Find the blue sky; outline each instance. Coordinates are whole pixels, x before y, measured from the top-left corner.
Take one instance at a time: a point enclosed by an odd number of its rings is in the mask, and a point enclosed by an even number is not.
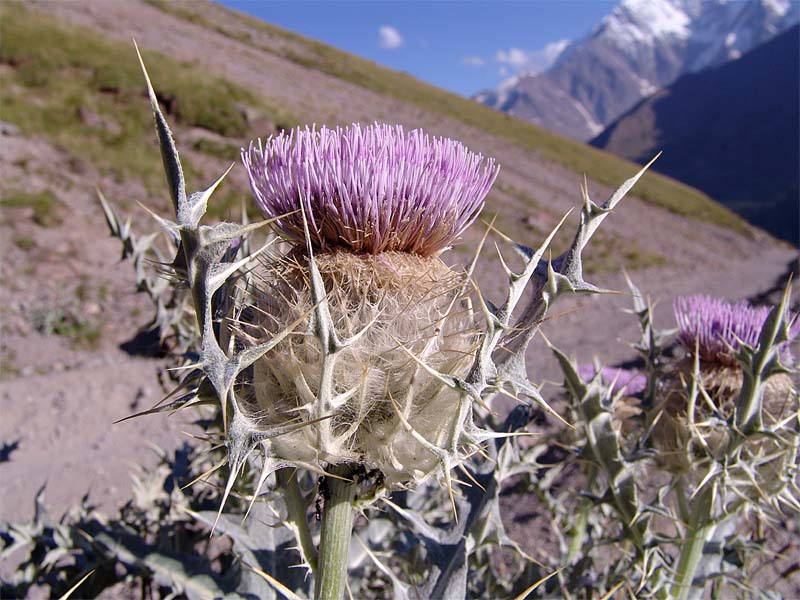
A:
[[[413,1],[287,1],[221,0],[222,4],[285,28],[319,40],[397,70],[404,71],[443,88],[468,96],[483,89],[494,87],[503,80],[521,70],[541,69],[552,55],[560,40],[578,40],[617,4],[617,0],[456,1],[423,2]]]

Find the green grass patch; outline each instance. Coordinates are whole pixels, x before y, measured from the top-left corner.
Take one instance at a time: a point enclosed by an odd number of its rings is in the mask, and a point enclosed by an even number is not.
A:
[[[132,45],[113,41],[92,30],[59,22],[46,14],[28,9],[20,4],[8,2],[0,6],[2,25],[1,63],[9,67],[0,90],[3,119],[19,126],[25,134],[40,135],[72,154],[87,160],[104,173],[115,175],[118,179],[135,178],[142,181],[151,193],[163,193],[164,182],[163,169],[154,138],[151,112],[146,97],[144,82]],[[145,51],[143,55],[161,103],[171,122],[179,126],[201,127],[227,137],[240,137],[248,134],[244,106],[252,108],[277,121],[288,122],[294,121],[287,112],[264,102],[248,90],[219,78],[209,76],[206,70],[177,61],[162,54]],[[198,173],[185,161],[186,179],[197,181]]]
[[[200,139],[192,144],[193,149],[201,153],[231,161],[238,160],[240,153],[241,145],[227,142],[223,142],[207,139]]]
[[[416,79],[410,75],[385,68],[375,63],[235,11],[229,11],[240,23],[287,42],[280,45],[269,46],[255,43],[240,31],[234,31],[214,24],[187,4],[150,0],[151,4],[179,17],[280,56],[305,67],[317,70],[370,90],[457,120],[509,142],[524,149],[533,151],[578,173],[584,173],[595,181],[615,188],[639,170],[636,165],[605,152],[547,131],[528,122],[494,110]],[[637,184],[635,195],[648,202],[683,216],[728,227],[751,237],[752,229],[739,217],[701,192],[655,172],[650,172]]]
[[[12,349],[4,348],[0,352],[0,381],[6,381],[17,378],[21,375],[21,369],[15,365],[16,354]]]
[[[36,243],[34,239],[26,236],[21,236],[14,239],[14,243],[16,247],[25,252],[28,252],[36,247]]]
[[[38,193],[33,193],[22,191],[11,191],[3,195],[0,199],[0,206],[7,208],[21,208],[32,209],[32,220],[38,225],[44,227],[52,227],[60,225],[64,220],[61,214],[62,204],[51,191],[46,190]]]
[[[26,315],[33,328],[42,335],[63,337],[82,347],[91,348],[96,348],[102,338],[103,329],[102,324],[86,317],[74,303],[66,302],[47,303],[43,302],[27,307]]]
[[[85,348],[94,349],[98,347],[102,336],[103,330],[101,325],[87,321],[83,321],[64,320],[54,324],[53,334],[70,339],[78,345]]]

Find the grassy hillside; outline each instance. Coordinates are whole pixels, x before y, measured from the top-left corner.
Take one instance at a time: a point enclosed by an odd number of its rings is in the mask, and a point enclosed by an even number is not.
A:
[[[79,162],[85,161],[118,179],[138,179],[152,194],[163,192],[163,171],[158,153],[143,150],[154,145],[152,118],[145,98],[141,72],[130,45],[111,41],[90,30],[65,24],[17,3],[3,3],[0,7],[2,34],[0,57],[3,79],[0,94],[3,120],[18,126],[26,134],[39,135],[68,152]],[[238,140],[248,133],[247,111],[263,115],[274,123],[293,124],[298,121],[285,109],[267,104],[248,90],[219,78],[211,77],[199,68],[179,62],[157,53],[145,51],[143,55],[153,79],[158,85],[160,99],[170,118],[180,128],[198,127],[224,139]],[[199,140],[191,149],[220,159],[235,160],[240,144]],[[190,156],[183,156],[189,179],[198,174]]]
[[[154,143],[151,117],[140,72],[132,47],[10,2],[0,7],[3,33],[0,61],[5,81],[0,92],[4,120],[17,126],[27,135],[41,136],[70,155],[73,169],[79,172],[88,164],[119,181],[141,181],[150,197],[165,199],[162,165]],[[282,127],[301,121],[286,109],[265,103],[250,91],[157,53],[143,52],[162,103],[176,129],[190,186],[202,185],[224,168],[223,162],[236,160],[251,127],[244,114],[255,111]],[[0,206],[13,214],[25,210],[39,227],[60,226],[65,209],[53,192],[29,193],[19,182],[3,186]],[[587,272],[616,270],[620,260],[632,269],[664,263],[661,256],[643,249],[634,239],[617,240],[607,238],[599,251],[587,259]],[[227,216],[248,193],[246,182],[229,179],[221,196],[212,204],[210,217]],[[545,212],[544,204],[500,181],[496,190],[517,200],[520,206]],[[505,213],[498,216],[498,224],[507,233],[522,240],[531,228],[521,223],[517,218]],[[562,215],[553,212],[535,233],[544,236]],[[202,137],[184,145],[187,128],[206,131],[214,137]],[[504,203],[492,192],[491,205],[500,206]],[[31,246],[27,238],[20,238],[19,248]],[[557,240],[557,250],[570,240]]]
[[[420,81],[408,75],[382,67],[372,62],[239,13],[231,12],[244,27],[234,30],[210,21],[202,12],[203,3],[175,3],[162,0],[147,0],[150,4],[181,18],[309,68],[315,69],[380,94],[404,101],[430,112],[444,115],[491,134],[527,150],[531,150],[578,173],[583,173],[597,182],[612,186],[627,178],[633,170],[631,163],[581,143],[551,133],[534,125]],[[748,235],[751,230],[742,219],[698,190],[666,177],[654,174],[642,180],[637,186],[637,196],[646,201],[684,216],[729,227]],[[265,32],[279,43],[269,45],[256,43],[246,28]]]

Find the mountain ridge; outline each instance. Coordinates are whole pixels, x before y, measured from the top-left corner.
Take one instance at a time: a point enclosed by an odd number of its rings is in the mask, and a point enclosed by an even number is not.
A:
[[[796,25],[734,61],[681,77],[677,81],[642,101],[611,124],[592,144],[637,162],[645,162],[658,147],[665,153],[654,169],[700,188],[753,223],[796,245],[800,229],[798,205],[800,177],[800,119],[797,108],[800,104],[800,26]],[[726,102],[726,98],[738,98],[737,102]]]
[[[800,20],[800,5],[787,0],[760,0],[745,2],[727,2],[723,0],[624,0],[587,35],[569,46],[548,70],[540,74],[517,76],[515,83],[504,82],[497,90],[480,92],[473,97],[494,108],[526,119],[574,139],[588,140],[599,134],[608,124],[643,98],[685,74],[735,59]]]

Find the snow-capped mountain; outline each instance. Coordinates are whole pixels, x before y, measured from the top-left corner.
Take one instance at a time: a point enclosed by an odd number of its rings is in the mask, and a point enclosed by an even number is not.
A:
[[[800,4],[795,0],[624,0],[593,29],[588,36],[566,48],[549,70],[538,74],[520,74],[504,82],[495,90],[476,94],[475,99],[494,108],[528,119],[549,129],[577,139],[590,139],[638,101],[686,74],[733,60],[800,21]]]
[[[795,25],[733,61],[685,75],[640,102],[607,127],[591,144],[640,164],[646,162],[660,151],[664,152],[652,169],[700,189],[750,222],[797,246],[800,241],[800,213],[797,206],[800,193],[800,113],[800,26]]]

